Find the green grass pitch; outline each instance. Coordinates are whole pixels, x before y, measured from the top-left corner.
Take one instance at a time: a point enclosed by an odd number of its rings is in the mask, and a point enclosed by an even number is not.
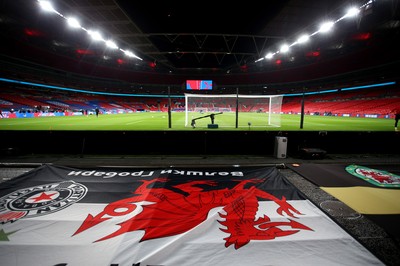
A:
[[[218,128],[207,128],[211,121],[209,117],[196,120],[196,129],[189,126],[192,119],[207,115],[208,114],[190,113],[188,116],[189,125],[185,127],[185,112],[171,112],[171,128],[169,125],[168,113],[156,112],[147,112],[145,113],[117,114],[105,115],[73,116],[22,118],[0,119],[0,130],[74,130],[97,131],[126,131],[189,130],[227,130],[245,131],[249,130],[260,131],[296,131],[300,130],[309,131],[394,131],[394,119],[344,117],[316,116],[304,115],[303,128],[300,128],[301,115],[281,115],[281,127],[268,126],[268,121],[267,114],[263,113],[239,113],[238,126],[236,129],[236,113],[225,113],[215,116],[215,124],[218,124]]]

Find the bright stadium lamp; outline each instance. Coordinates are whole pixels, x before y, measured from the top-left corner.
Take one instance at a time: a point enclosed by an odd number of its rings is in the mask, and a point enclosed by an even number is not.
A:
[[[337,22],[342,20],[342,19],[354,17],[358,15],[360,11],[359,9],[355,7],[352,7],[348,9],[345,15],[344,15],[335,22]]]
[[[130,51],[124,51],[125,55],[129,57],[135,57],[135,55]]]
[[[309,39],[309,35],[305,34],[301,36],[300,36],[297,41],[298,44],[299,42],[299,44],[307,42]]]
[[[52,12],[57,13],[57,12],[54,8],[51,2],[47,1],[39,1],[39,5],[40,5],[42,9],[48,12]]]
[[[98,41],[103,40],[103,38],[99,32],[97,31],[95,31],[89,30],[88,33],[92,38],[93,40]]]
[[[343,17],[353,17],[358,15],[360,11],[358,8],[352,7],[353,8],[349,8],[345,16]]]
[[[106,41],[107,48],[108,47],[113,49],[117,49],[118,47],[114,41],[110,40]]]
[[[61,17],[65,19],[69,25],[70,26],[74,28],[78,28],[88,33],[94,41],[103,41],[106,45],[109,48],[114,49],[118,49],[123,52],[124,52],[126,56],[135,58],[140,60],[144,60],[133,53],[129,51],[126,51],[118,47],[116,43],[114,41],[110,40],[105,40],[99,31],[93,30],[88,30],[83,26],[80,23],[76,18],[72,17],[67,18],[67,17],[55,10],[51,2],[46,0],[37,0],[37,1],[42,9],[49,12],[53,12],[57,14]],[[107,55],[106,57],[105,55],[104,60],[108,60]]]
[[[273,55],[272,53],[268,53],[265,57],[266,59],[270,59],[274,56]]]
[[[70,26],[74,28],[81,28],[81,26],[79,22],[76,18],[70,17],[71,18],[67,18],[67,21],[69,25]]]
[[[289,46],[286,44],[285,44],[281,46],[280,51],[282,53],[288,52],[289,50]]]
[[[128,50],[126,50],[119,48],[119,50],[123,52],[126,56],[135,58],[140,60],[144,60],[143,59],[139,57],[132,52]]]
[[[322,24],[321,25],[319,29],[319,32],[323,32],[323,33],[327,32],[331,30],[334,24],[334,22],[329,21],[331,22],[326,22]]]

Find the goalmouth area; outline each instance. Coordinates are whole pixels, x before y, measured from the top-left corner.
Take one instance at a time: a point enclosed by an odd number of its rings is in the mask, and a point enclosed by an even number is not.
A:
[[[215,115],[220,115],[224,117],[215,124],[222,128],[255,127],[267,128],[270,127],[281,127],[281,116],[283,95],[253,95],[231,94],[210,95],[202,94],[193,94],[185,93],[185,127],[191,126],[194,127],[205,127],[209,124],[214,124]]]

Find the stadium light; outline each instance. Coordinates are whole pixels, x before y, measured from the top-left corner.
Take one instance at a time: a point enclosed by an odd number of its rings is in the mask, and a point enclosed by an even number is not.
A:
[[[115,42],[111,40],[107,40],[106,43],[107,47],[111,48],[112,49],[118,49],[118,47]]]
[[[67,19],[68,25],[69,25],[74,28],[81,28],[81,26],[79,22],[76,18],[72,17],[68,18]]]
[[[352,7],[353,8],[349,8],[345,16],[343,16],[347,18],[349,17],[353,17],[358,15],[360,11],[358,8]]]
[[[269,53],[264,57],[267,59],[271,59],[273,57],[273,53]]]
[[[305,34],[303,35],[302,35],[298,38],[297,43],[299,43],[299,44],[307,42],[309,39],[309,35]]]
[[[322,32],[323,33],[327,32],[331,30],[334,24],[334,22],[330,21],[328,22],[326,22],[322,23],[320,27],[318,32]]]
[[[51,2],[47,1],[45,1],[39,0],[38,2],[42,9],[48,12],[58,13],[54,8]]]
[[[126,56],[135,58],[140,60],[144,60],[143,59],[137,56],[132,52],[130,51],[126,51],[122,49],[120,49]]]
[[[296,40],[298,41],[296,41],[289,46],[287,47],[289,48],[298,44],[301,44],[306,42],[313,36],[319,33],[323,33],[327,32],[332,29],[335,23],[336,23],[345,18],[355,17],[356,16],[360,13],[360,9],[364,6],[369,4],[373,1],[371,0],[370,1],[369,1],[360,8],[352,7],[348,9],[345,15],[333,22],[328,22],[324,23],[320,26],[319,30],[309,35],[303,35]],[[256,62],[260,61],[264,59],[268,59],[272,58],[273,55],[280,52],[285,52],[286,48],[282,47],[280,51],[273,53],[269,53],[263,58],[258,59]]]
[[[134,57],[135,55],[130,51],[124,51],[125,55],[127,55],[129,57]]]
[[[280,49],[280,52],[283,53],[290,51],[289,50],[289,46],[287,44],[283,44]]]
[[[104,40],[101,34],[99,33],[101,32],[89,30],[88,33],[92,38],[93,40],[98,41],[104,41]]]
[[[131,52],[129,51],[123,51],[125,50],[119,48],[115,42],[111,40],[104,40],[104,39],[100,33],[100,32],[92,30],[88,30],[82,26],[81,25],[79,21],[76,18],[72,17],[68,18],[63,15],[56,10],[54,8],[50,1],[44,0],[37,0],[37,1],[42,9],[48,12],[53,12],[57,14],[61,17],[65,19],[69,25],[70,26],[74,28],[80,28],[80,29],[85,31],[91,36],[93,40],[98,41],[103,41],[106,45],[108,47],[112,49],[118,49],[125,53],[127,56],[137,58],[135,59],[144,60]]]

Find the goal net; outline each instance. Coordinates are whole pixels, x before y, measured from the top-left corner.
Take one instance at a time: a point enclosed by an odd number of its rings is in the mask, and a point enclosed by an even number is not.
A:
[[[252,95],[230,94],[213,95],[193,94],[185,94],[185,127],[191,126],[196,127],[206,127],[213,122],[220,127],[271,127],[281,127],[281,111],[283,95]],[[210,118],[213,113],[213,120]]]

